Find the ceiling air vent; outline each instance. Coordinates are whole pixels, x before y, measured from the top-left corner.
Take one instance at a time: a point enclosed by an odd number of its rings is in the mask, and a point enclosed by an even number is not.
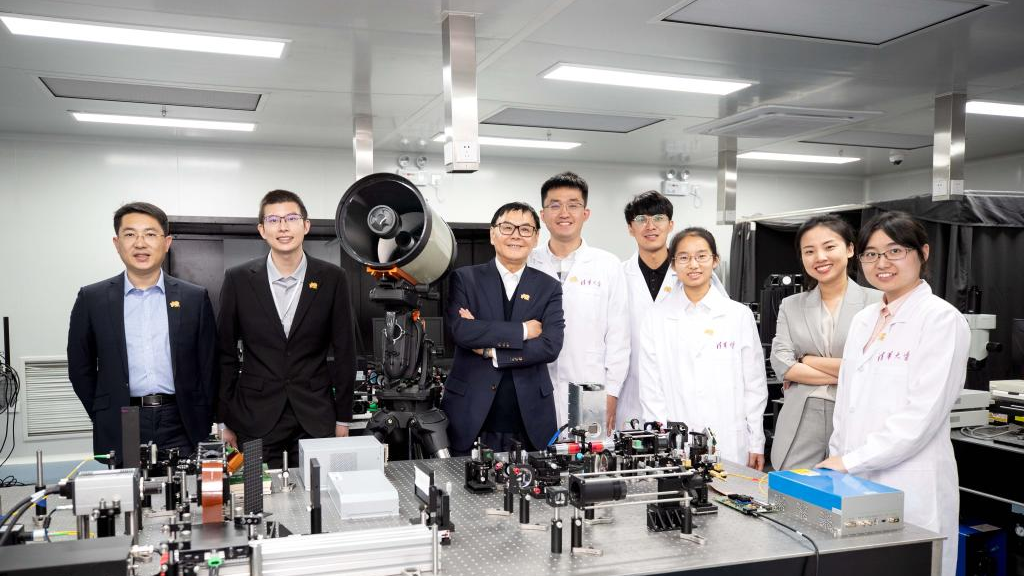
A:
[[[40,77],[40,81],[55,97],[120,102],[246,111],[256,111],[262,94],[254,93],[234,92],[126,83],[49,77]]]
[[[907,36],[980,11],[990,6],[1005,4],[1005,0],[837,0],[816,0],[812,2],[800,0],[685,0],[670,8],[658,18],[665,22],[755,33],[817,41],[838,42],[872,46],[881,46]]]
[[[870,111],[851,111],[808,108],[774,105],[768,105],[750,109],[733,115],[689,128],[686,132],[717,136],[745,138],[786,139],[864,120],[882,113]]]
[[[661,122],[665,118],[571,112],[509,107],[505,107],[481,122],[481,124],[574,130],[616,133],[628,133]]]
[[[802,141],[806,143],[821,144],[828,144],[874,148],[905,150],[912,150],[927,147],[933,145],[933,136],[872,131],[847,130],[832,134],[810,138]]]

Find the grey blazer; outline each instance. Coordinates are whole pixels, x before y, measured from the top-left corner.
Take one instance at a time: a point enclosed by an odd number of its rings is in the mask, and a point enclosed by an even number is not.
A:
[[[825,344],[822,333],[822,303],[820,289],[816,287],[809,291],[787,297],[781,303],[777,321],[777,331],[772,343],[770,361],[773,369],[780,380],[784,379],[784,374],[805,355],[825,356]],[[793,383],[785,393],[785,402],[776,424],[771,455],[773,464],[783,462],[791,447],[800,421],[806,399],[818,386]],[[832,345],[833,358],[843,350],[853,316],[868,305],[880,300],[883,294],[876,290],[862,287],[850,278],[840,311]]]

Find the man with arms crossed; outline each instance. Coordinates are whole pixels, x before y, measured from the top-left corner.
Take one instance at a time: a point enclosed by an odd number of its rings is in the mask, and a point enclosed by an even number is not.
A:
[[[543,449],[557,428],[552,385],[546,364],[556,359],[561,348],[564,327],[561,286],[547,275],[525,266],[531,251],[537,244],[539,220],[535,210],[527,204],[514,202],[500,207],[492,217],[490,239],[497,257],[488,263],[456,269],[450,280],[450,294],[446,317],[457,346],[451,372],[446,383],[442,407],[450,419],[448,432],[455,454],[467,454],[477,436],[482,438],[484,444],[498,451],[507,451],[515,440],[528,450]]]

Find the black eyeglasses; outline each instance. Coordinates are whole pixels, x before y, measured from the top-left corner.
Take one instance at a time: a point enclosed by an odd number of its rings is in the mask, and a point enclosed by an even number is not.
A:
[[[509,222],[501,222],[491,226],[498,229],[499,233],[506,236],[510,236],[517,230],[519,231],[519,235],[524,238],[532,237],[536,233],[537,227],[528,224],[516,225]]]
[[[879,260],[879,258],[883,256],[889,261],[893,261],[905,259],[911,250],[904,247],[894,247],[882,252],[866,251],[859,255],[860,261],[864,263],[873,263]]]
[[[283,222],[290,226],[291,225],[296,224],[305,220],[301,214],[291,213],[283,216],[275,215],[266,215],[263,219],[264,224],[267,226],[275,226]]]

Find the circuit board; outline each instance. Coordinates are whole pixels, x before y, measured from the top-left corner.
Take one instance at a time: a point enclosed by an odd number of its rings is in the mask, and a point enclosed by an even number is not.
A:
[[[714,498],[715,501],[727,507],[747,515],[751,515],[757,513],[762,514],[774,512],[776,511],[774,507],[767,503],[757,500],[750,496],[737,494],[733,494],[726,496],[722,496]]]

